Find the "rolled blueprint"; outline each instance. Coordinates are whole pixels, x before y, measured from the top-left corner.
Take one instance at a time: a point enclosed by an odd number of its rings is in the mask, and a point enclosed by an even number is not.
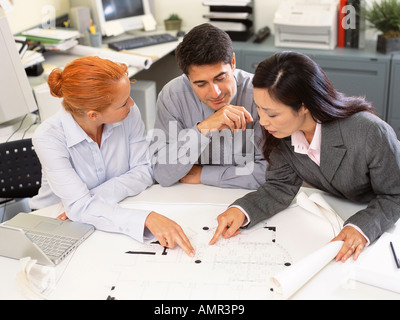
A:
[[[319,217],[324,220],[328,223],[330,223],[334,232],[333,235],[334,237],[339,234],[343,226],[344,222],[341,217],[337,214],[323,197],[320,193],[314,193],[308,196],[303,192],[299,192],[296,198],[297,200],[297,205]]]
[[[86,46],[81,45],[77,45],[66,52],[79,56],[97,56],[101,58],[108,59],[117,62],[123,63],[129,66],[141,68],[145,69],[149,69],[152,63],[151,57],[136,55],[127,53],[123,53],[114,51],[107,49],[97,48]]]
[[[279,295],[280,298],[285,299],[289,298],[318,272],[324,268],[338,253],[343,245],[343,241],[335,241],[329,243],[323,247],[290,266],[270,279],[271,285],[275,293]]]

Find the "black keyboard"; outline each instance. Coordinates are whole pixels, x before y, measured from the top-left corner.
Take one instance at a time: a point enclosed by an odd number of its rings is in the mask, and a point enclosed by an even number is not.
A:
[[[135,37],[123,40],[108,43],[109,48],[119,51],[122,50],[126,50],[155,45],[170,42],[176,41],[179,39],[169,34],[155,34],[157,35],[141,36]]]

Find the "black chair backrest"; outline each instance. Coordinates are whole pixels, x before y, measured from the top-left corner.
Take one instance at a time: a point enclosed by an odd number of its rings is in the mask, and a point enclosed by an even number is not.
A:
[[[20,198],[31,197],[37,194],[41,184],[41,165],[33,146],[31,139],[24,139],[22,140],[16,140],[0,144],[0,198]]]

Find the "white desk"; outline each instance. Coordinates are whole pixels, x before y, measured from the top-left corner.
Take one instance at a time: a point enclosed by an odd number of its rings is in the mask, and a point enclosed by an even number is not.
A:
[[[58,278],[56,287],[47,298],[54,299],[105,299],[111,294],[110,287],[120,284],[126,273],[126,267],[117,263],[125,252],[142,246],[143,245],[125,235],[95,231],[72,255],[55,268]],[[149,207],[177,221],[184,229],[193,240],[193,232],[215,220],[216,216],[225,210],[226,205],[250,191],[225,189],[200,185],[191,185],[177,184],[166,189],[156,184],[136,197],[126,199],[120,204],[127,207]],[[292,297],[292,299],[400,299],[400,294],[366,285],[349,279],[349,275],[353,262],[349,260],[345,264],[332,262],[321,271]],[[309,230],[290,230],[296,222],[295,206],[266,221],[269,226],[276,226],[276,241],[288,248],[295,243],[304,242],[307,251],[312,251],[321,245],[317,243],[325,236]],[[25,299],[16,286],[15,277],[20,268],[19,261],[0,257],[0,299]],[[169,252],[180,256],[180,263],[171,262],[167,269],[157,270],[157,276],[165,271],[164,280],[168,275],[168,270],[185,270],[185,263],[191,263],[188,268],[194,268],[195,264],[192,258],[187,257],[179,247]],[[163,294],[156,295],[154,291],[141,293],[135,274],[141,266],[132,269],[132,277],[136,279],[135,285],[130,289],[131,297],[145,299],[162,298]],[[218,285],[214,285],[214,290],[210,290],[209,299],[232,299],[234,291],[221,290],[217,296]],[[179,298],[188,299],[197,297],[195,293],[186,288],[181,291],[175,290],[168,298],[175,299]],[[334,210],[347,207],[351,212],[352,206],[334,199],[327,198]],[[56,206],[37,211],[37,213],[49,216],[57,215]],[[198,280],[189,279],[190,272],[182,272],[179,276],[189,282]],[[157,283],[147,279],[144,286],[152,289]],[[148,270],[158,267],[150,261],[145,264]],[[210,273],[203,275],[199,271],[195,277],[211,277]],[[261,295],[254,297],[250,294],[240,298],[264,298]],[[266,252],[260,252],[259,259],[263,258]],[[225,245],[226,250],[236,249]],[[145,271],[140,277],[146,278]],[[134,256],[129,263],[136,261]],[[204,240],[209,241],[209,234]],[[270,288],[265,287],[265,294]],[[302,189],[308,192],[312,189]],[[197,250],[196,255],[202,254]],[[191,296],[186,295],[189,291]]]
[[[168,54],[174,51],[180,41],[178,41],[155,45],[126,51],[134,55],[148,57],[150,57],[153,63],[161,59]],[[79,57],[78,55],[72,54],[67,51],[65,52],[46,52],[45,55],[46,60],[43,64],[46,71],[52,69],[55,67],[62,67],[73,60]],[[144,68],[132,66],[128,66],[128,71],[129,77],[133,77],[137,73],[145,69]],[[101,49],[104,53],[108,52],[113,53],[117,57],[119,53],[110,49],[108,49],[106,45],[103,45]],[[47,76],[46,72],[42,75],[45,77]]]
[[[37,77],[29,77],[29,80],[32,87],[39,85],[46,82],[48,74],[56,67],[63,67],[73,60],[79,57],[79,56],[72,54],[71,55],[68,50],[64,52],[53,52],[49,51],[44,54],[45,60],[43,64],[45,71],[43,74]],[[180,37],[177,41],[129,50],[127,51],[134,54],[152,57],[153,63],[161,59],[170,53],[174,51],[182,39]],[[131,77],[143,70],[143,68],[128,66],[129,77]],[[139,36],[161,33],[166,33],[164,29],[160,29],[153,32],[143,32],[137,31],[136,35]],[[125,34],[116,38],[119,39],[123,39],[129,37],[134,37],[134,34]],[[103,44],[101,49],[115,53],[118,52],[110,50],[105,42]],[[170,34],[174,36],[174,33]]]

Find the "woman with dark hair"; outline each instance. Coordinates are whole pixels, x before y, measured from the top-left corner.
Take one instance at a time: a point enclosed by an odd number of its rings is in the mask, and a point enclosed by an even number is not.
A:
[[[266,183],[257,190],[235,201],[230,208],[218,217],[219,225],[210,244],[214,244],[221,234],[227,238],[237,234],[241,226],[251,226],[287,208],[298,192],[303,182],[336,196],[360,203],[369,204],[366,208],[356,213],[346,221],[342,230],[334,240],[343,240],[344,243],[335,260],[345,261],[354,253],[355,261],[364,247],[376,239],[400,218],[400,144],[392,128],[374,114],[372,106],[361,97],[348,97],[335,90],[320,67],[307,56],[294,52],[281,52],[260,63],[253,78],[254,98],[257,105],[264,136],[263,154],[270,163],[266,173]]]

